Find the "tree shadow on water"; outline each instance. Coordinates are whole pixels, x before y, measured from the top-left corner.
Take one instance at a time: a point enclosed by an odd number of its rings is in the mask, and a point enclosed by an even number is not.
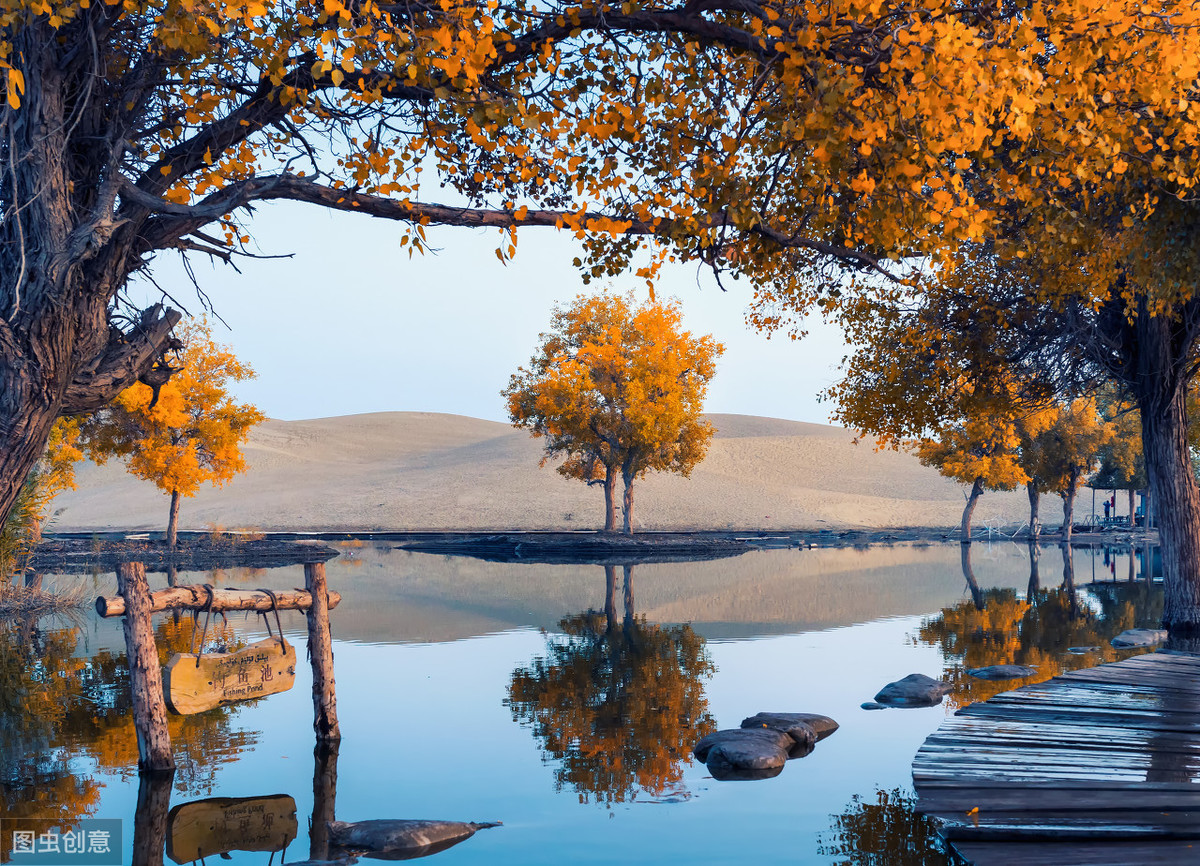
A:
[[[530,726],[547,762],[554,761],[556,790],[574,789],[582,803],[594,802],[610,805],[635,799],[643,792],[656,799],[681,800],[691,796],[682,783],[683,766],[691,762],[691,744],[717,727],[708,710],[703,686],[715,669],[707,653],[705,640],[686,625],[665,626],[650,624],[635,615],[633,608],[632,566],[625,566],[624,617],[617,620],[616,568],[606,565],[606,612],[588,611],[565,617],[560,623],[561,634],[546,635],[546,653],[513,672],[505,701],[515,721]]]

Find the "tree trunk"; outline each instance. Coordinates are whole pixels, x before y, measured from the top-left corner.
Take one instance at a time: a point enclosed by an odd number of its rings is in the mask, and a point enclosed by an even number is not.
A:
[[[1069,616],[1072,620],[1079,616],[1079,608],[1074,579],[1073,556],[1073,547],[1068,543],[1063,543],[1061,547],[1063,558],[1063,586],[1068,594],[1069,602]]]
[[[124,599],[126,609],[123,624],[139,758],[139,770],[146,772],[166,771],[175,769],[167,723],[166,710],[160,666],[151,619],[150,596],[144,564],[135,562],[120,564],[118,568],[118,588]]]
[[[163,773],[143,774],[139,783],[134,820],[134,836],[132,844],[133,862],[139,866],[163,866],[170,812],[170,799],[172,790],[173,770]]]
[[[168,550],[172,551],[176,548],[178,519],[180,503],[180,493],[176,490],[172,490],[171,495],[169,517],[166,542]]]
[[[1063,504],[1063,524],[1061,533],[1063,542],[1069,544],[1072,538],[1074,502],[1076,493],[1073,479],[1067,489],[1060,494]]]
[[[1035,596],[1040,590],[1040,547],[1036,541],[1029,541],[1028,548],[1030,563],[1030,573],[1027,591],[1027,601],[1032,602]]]
[[[610,636],[614,633],[617,621],[616,588],[617,584],[616,565],[604,565],[606,583],[605,602],[605,634]]]
[[[973,513],[980,497],[984,492],[982,476],[975,479],[963,512],[960,542],[968,545],[971,541],[972,528],[971,524]]]
[[[615,492],[616,474],[613,466],[605,466],[604,490],[605,498],[605,531],[612,532],[616,530],[616,513]]]
[[[1159,531],[1164,575],[1164,623],[1174,639],[1200,634],[1200,495],[1193,475],[1187,438],[1186,385],[1181,376],[1168,377],[1165,373],[1161,376],[1141,375],[1135,384],[1135,393],[1141,414],[1143,442],[1150,497]],[[1144,358],[1155,349],[1161,355],[1169,354],[1171,337],[1169,323],[1153,319],[1160,327],[1156,329],[1142,323],[1139,316],[1139,337],[1143,337],[1138,360],[1140,371],[1155,372],[1151,361],[1160,360],[1159,366],[1167,366],[1170,359]],[[1147,530],[1151,515],[1147,507]]]
[[[1037,483],[1031,480],[1026,484],[1026,488],[1029,501],[1030,510],[1029,527],[1030,536],[1036,540],[1040,535],[1041,527],[1039,515],[1039,505],[1040,495]]]
[[[971,560],[971,545],[962,543],[960,550],[960,555],[962,572],[972,597],[975,607],[982,612],[985,608],[985,601],[973,571]]]
[[[634,477],[631,472],[623,472],[622,476],[624,484],[623,497],[623,530],[624,534],[629,535],[633,534],[633,489]]]
[[[625,565],[623,568],[623,579],[624,624],[627,628],[632,626],[634,619],[634,595],[632,575],[633,573],[633,565]]]
[[[1129,507],[1128,524],[1131,528],[1135,526],[1135,505],[1136,491],[1131,488],[1128,491],[1128,503]]]
[[[308,638],[308,652],[312,669],[312,694],[314,709],[314,729],[319,743],[340,741],[341,737],[337,715],[332,644],[329,623],[329,601],[324,563],[309,563],[304,566],[306,588],[312,598],[307,614]]]

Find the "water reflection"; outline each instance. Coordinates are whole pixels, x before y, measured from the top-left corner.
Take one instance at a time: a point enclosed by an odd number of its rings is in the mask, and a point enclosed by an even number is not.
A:
[[[946,702],[954,709],[1024,685],[1044,681],[1065,671],[1080,669],[1127,657],[1139,651],[1113,650],[1109,641],[1127,628],[1156,627],[1161,620],[1163,599],[1161,587],[1128,581],[1089,584],[1081,588],[1077,586],[1072,547],[1059,547],[1064,569],[1061,586],[1043,589],[1040,579],[1041,547],[1033,543],[1028,546],[1030,570],[1028,589],[1023,597],[1013,588],[980,589],[971,566],[971,545],[962,545],[962,569],[971,597],[921,622],[916,640],[940,648],[946,664],[943,678],[953,686]],[[967,675],[969,669],[1002,664],[1020,664],[1037,668],[1037,674],[1018,680],[986,681]],[[1086,648],[1090,651],[1071,653],[1069,648]]]
[[[102,772],[131,777],[136,773],[137,751],[125,654],[103,650],[88,658],[77,655],[77,627],[69,621],[44,627],[41,620],[27,618],[0,622],[0,814],[9,817],[35,817],[45,819],[45,828],[66,831],[97,811],[102,785],[98,777]],[[212,789],[220,764],[237,760],[239,754],[255,743],[253,735],[231,729],[231,709],[224,709],[189,717],[169,716],[168,723],[179,769],[173,782],[180,792],[204,792]],[[178,625],[167,619],[155,629],[162,663],[191,639],[191,619],[187,616]],[[11,840],[0,838],[0,861],[8,858]],[[220,627],[217,634],[231,641],[233,636]]]
[[[623,618],[618,622],[616,566],[604,566],[606,591],[604,612],[588,611],[561,619],[561,634],[546,636],[546,654],[513,671],[505,701],[515,721],[530,726],[545,756],[557,762],[556,789],[573,788],[582,803],[594,801],[608,805],[634,799],[642,790],[658,798],[685,799],[691,796],[682,783],[683,764],[691,762],[690,747],[697,739],[716,729],[704,691],[705,681],[715,672],[703,639],[687,625],[667,626],[649,624],[634,613],[633,566],[624,566]]]
[[[947,854],[933,821],[915,812],[915,795],[897,788],[889,791],[877,790],[873,801],[856,794],[842,813],[834,816],[831,829],[822,835],[821,854],[831,858],[839,866],[946,866],[953,862]]]

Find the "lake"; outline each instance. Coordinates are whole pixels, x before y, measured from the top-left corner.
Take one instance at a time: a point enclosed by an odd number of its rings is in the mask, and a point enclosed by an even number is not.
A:
[[[330,587],[343,597],[331,616],[342,741],[335,754],[315,754],[304,614],[285,611],[281,625],[300,656],[294,687],[283,694],[170,720],[178,768],[170,787],[171,824],[137,825],[139,785],[120,622],[90,613],[0,624],[0,818],[42,818],[42,829],[75,827],[81,819],[121,819],[123,862],[134,862],[134,831],[152,842],[144,862],[191,862],[189,851],[251,865],[306,860],[310,850],[310,816],[335,812],[337,819],[424,818],[504,822],[434,856],[439,864],[687,863],[944,864],[938,843],[911,810],[911,761],[918,747],[952,709],[1033,680],[988,683],[965,675],[968,667],[1013,662],[1038,666],[1039,678],[1121,657],[1108,641],[1125,628],[1158,625],[1162,588],[1147,582],[1141,556],[1124,549],[1076,548],[1067,563],[1057,546],[1043,546],[1033,564],[1026,544],[975,543],[967,569],[958,544],[763,551],[717,561],[621,566],[508,564],[397,551],[387,545],[351,542],[327,566]],[[688,752],[696,738],[761,711],[814,712],[836,718],[841,728],[770,780],[718,782]],[[942,707],[869,711],[859,708],[887,683],[914,672],[947,679],[955,687]],[[304,586],[302,567],[181,574],[180,582],[280,589]],[[211,798],[268,798],[241,805],[246,816],[198,843],[183,820],[230,804],[195,803]],[[240,645],[267,637],[262,617],[237,614],[208,627],[209,648]],[[163,662],[193,640],[192,618],[158,614],[155,620]],[[46,577],[48,585],[86,585],[89,596],[115,593],[114,575]],[[13,840],[3,838],[0,860],[10,860]],[[167,585],[164,575],[150,575],[152,589]],[[617,616],[608,629],[606,595]]]

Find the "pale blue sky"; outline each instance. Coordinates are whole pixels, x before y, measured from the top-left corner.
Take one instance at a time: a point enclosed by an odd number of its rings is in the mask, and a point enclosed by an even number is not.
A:
[[[497,232],[443,227],[428,230],[430,244],[441,251],[411,258],[399,245],[400,227],[393,223],[289,203],[260,206],[252,223],[252,235],[264,254],[295,253],[292,259],[238,262],[243,274],[195,259],[196,276],[232,332],[217,324],[214,334],[255,367],[258,379],[240,386],[237,395],[255,403],[270,416],[289,420],[387,410],[450,412],[501,421],[507,420],[499,393],[516,367],[528,360],[556,302],[599,287],[585,287],[571,263],[579,243],[548,228],[523,230],[516,259],[504,266],[496,258]],[[844,349],[839,331],[817,323],[809,337],[796,343],[780,335],[769,341],[743,324],[749,293],[743,283],[729,282],[723,294],[707,274],[682,265],[667,273],[658,295],[680,297],[689,329],[713,334],[727,345],[709,394],[707,409],[826,423],[830,406],[816,403],[816,393],[833,381]],[[200,306],[174,254],[163,254],[153,266],[154,278],[196,313]],[[645,291],[645,282],[631,276],[612,281],[613,288]]]

